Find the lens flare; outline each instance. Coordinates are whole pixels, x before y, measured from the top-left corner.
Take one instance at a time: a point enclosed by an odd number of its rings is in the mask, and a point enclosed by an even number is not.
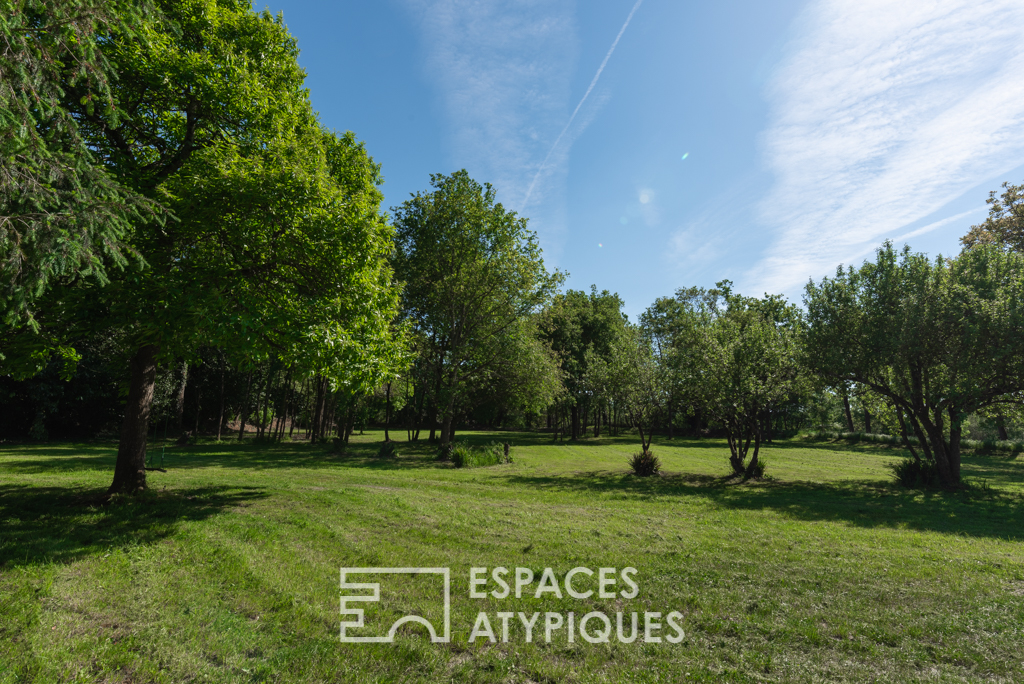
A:
[[[689,153],[687,152],[688,153],[684,153],[681,158],[682,160],[686,160],[688,156]]]
[[[598,243],[598,247],[600,248],[604,246],[603,245],[602,243]]]

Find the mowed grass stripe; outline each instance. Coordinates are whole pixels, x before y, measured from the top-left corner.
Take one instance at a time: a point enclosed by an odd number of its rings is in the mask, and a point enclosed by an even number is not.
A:
[[[1020,461],[996,457],[969,458],[965,471],[983,473],[989,486],[958,494],[906,492],[889,485],[885,464],[899,455],[888,448],[780,441],[766,449],[773,481],[744,484],[722,481],[727,455],[722,442],[686,440],[655,443],[669,476],[644,481],[627,474],[625,460],[637,447],[628,437],[552,445],[547,436],[472,433],[462,437],[480,444],[511,438],[517,461],[510,465],[459,471],[434,461],[429,447],[400,444],[401,457],[384,463],[374,457],[381,434],[360,436],[344,455],[308,445],[206,445],[166,451],[169,471],[149,476],[154,490],[141,501],[90,508],[85,498],[107,485],[113,460],[111,446],[10,447],[0,450],[1,598],[0,681],[608,681],[1015,681],[1024,678],[1020,629],[1024,622],[1024,554],[1021,549]],[[391,645],[342,645],[337,640],[340,566],[452,566],[454,643],[434,646],[413,630]],[[476,612],[590,611],[682,611],[687,637],[682,644],[569,644],[557,634],[552,644],[466,642]],[[572,567],[636,566],[640,593],[636,600],[524,598],[470,600],[467,581],[470,566],[553,568],[560,577]],[[387,616],[415,608],[420,599],[412,582],[380,607]]]

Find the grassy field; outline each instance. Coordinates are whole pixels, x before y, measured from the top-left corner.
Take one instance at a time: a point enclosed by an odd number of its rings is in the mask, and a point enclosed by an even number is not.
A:
[[[167,449],[167,473],[150,473],[151,492],[136,500],[94,505],[112,476],[113,445],[0,445],[0,683],[13,682],[874,682],[1024,682],[1024,457],[973,456],[965,464],[974,487],[960,493],[908,492],[891,485],[885,465],[900,454],[888,447],[788,441],[767,448],[770,480],[748,483],[725,482],[726,448],[720,441],[655,442],[666,473],[645,480],[628,475],[625,465],[636,439],[602,439],[564,445],[530,434],[465,435],[472,442],[508,439],[516,446],[514,464],[462,470],[435,461],[428,448],[402,445],[398,459],[376,459],[380,433],[361,436],[343,455],[305,444],[262,445],[229,443]],[[432,644],[420,627],[402,626],[394,644],[342,644],[339,638],[340,567],[451,567],[451,643]],[[569,597],[469,598],[469,569],[499,567],[552,568],[560,582],[572,567],[636,567],[636,598]],[[544,612],[579,618],[590,611],[625,614],[651,612],[681,612],[682,643],[621,643],[613,631],[609,643],[569,642],[565,626],[544,640]],[[437,577],[411,576],[382,580],[382,601],[366,607],[368,633],[408,613],[439,619]],[[530,644],[518,617],[511,619],[508,643],[502,643],[497,612],[541,613]],[[468,638],[478,612],[488,612],[499,641]],[[597,588],[581,574],[579,589]]]

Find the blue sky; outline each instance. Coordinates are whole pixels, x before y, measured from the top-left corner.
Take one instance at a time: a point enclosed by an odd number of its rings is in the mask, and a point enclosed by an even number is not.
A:
[[[275,1],[268,9],[281,13],[299,45],[314,105],[328,127],[354,131],[383,168],[387,208],[428,187],[430,174],[466,168],[475,179],[493,183],[503,204],[529,218],[549,265],[570,273],[569,288],[618,291],[632,320],[655,299],[683,287],[731,279],[742,294],[783,293],[798,302],[805,282],[833,273],[838,263],[859,264],[887,237],[930,254],[956,254],[960,236],[986,216],[985,198],[1004,181],[1024,182],[1024,4],[1017,0],[711,0],[683,2],[679,0],[376,0],[372,2]]]

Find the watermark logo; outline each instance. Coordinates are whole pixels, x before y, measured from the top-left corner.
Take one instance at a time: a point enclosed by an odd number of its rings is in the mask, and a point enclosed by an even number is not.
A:
[[[450,608],[450,568],[341,568],[341,642],[346,643],[394,643],[398,629],[409,622],[425,626],[433,643],[446,643],[451,641]],[[591,644],[606,643],[616,640],[621,643],[680,643],[686,637],[680,621],[685,617],[679,611],[610,612],[590,610],[581,615],[574,611],[494,612],[479,611],[471,627],[465,624],[469,644],[483,639],[491,643],[521,640],[527,643],[543,639],[546,644],[558,639],[572,645],[578,639]],[[616,606],[638,597],[637,569],[631,567],[621,568],[603,567],[596,570],[584,567],[574,568],[560,576],[551,568],[544,568],[538,577],[531,568],[473,567],[468,571],[469,600],[501,601],[508,598],[541,600],[546,598],[558,600],[562,606],[566,600],[589,601],[595,599],[615,600]],[[354,576],[381,575],[398,576],[436,575],[443,578],[443,590],[436,592],[431,584],[430,601],[437,601],[443,593],[443,630],[438,630],[438,625],[419,614],[407,614],[393,621],[384,637],[379,626],[376,635],[350,634],[349,629],[374,631],[367,625],[365,609],[351,606],[358,603],[382,605],[381,582],[349,581]],[[405,605],[401,598],[394,603]]]
[[[340,574],[340,587],[342,591],[340,602],[340,610],[342,618],[340,629],[340,638],[342,643],[394,643],[397,631],[403,624],[416,623],[426,627],[433,643],[446,643],[450,641],[450,568],[380,567],[370,568],[342,568]],[[443,600],[443,630],[439,631],[431,621],[419,615],[406,615],[394,621],[391,625],[386,636],[356,636],[346,633],[349,628],[366,629],[364,608],[349,608],[350,603],[379,603],[381,599],[381,582],[352,582],[348,581],[350,575],[439,575],[443,577],[443,596],[432,597]],[[370,594],[345,594],[346,591],[364,591],[369,590]]]

